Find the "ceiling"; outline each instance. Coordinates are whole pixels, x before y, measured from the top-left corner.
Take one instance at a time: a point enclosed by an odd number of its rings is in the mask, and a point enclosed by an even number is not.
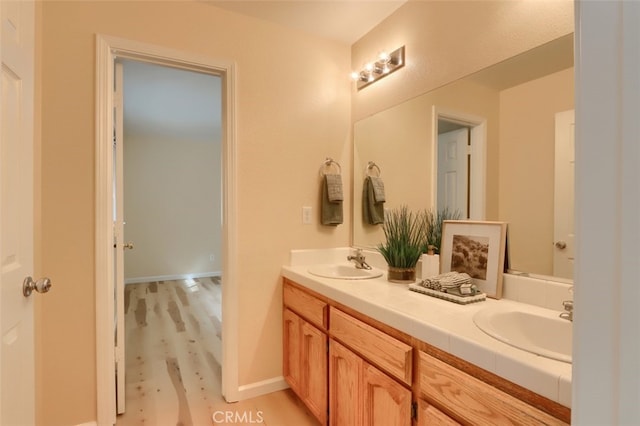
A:
[[[358,40],[408,0],[288,0],[282,1],[260,0],[203,0],[204,3],[292,28],[308,32],[321,37],[339,41],[351,45]]]

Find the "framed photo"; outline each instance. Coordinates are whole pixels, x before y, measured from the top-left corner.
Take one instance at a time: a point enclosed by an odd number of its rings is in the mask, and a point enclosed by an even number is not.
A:
[[[443,224],[440,255],[440,273],[454,271],[467,273],[472,279],[477,288],[491,298],[500,299],[502,295],[502,283],[505,259],[507,226],[506,222],[444,220]]]

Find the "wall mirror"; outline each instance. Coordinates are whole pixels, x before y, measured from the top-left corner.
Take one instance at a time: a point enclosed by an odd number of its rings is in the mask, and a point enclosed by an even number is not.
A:
[[[573,119],[574,97],[573,33],[565,36],[363,119],[354,124],[354,159],[353,246],[367,248],[374,247],[385,238],[381,226],[368,224],[363,218],[362,191],[367,174],[379,175],[384,182],[386,195],[385,210],[405,205],[414,210],[440,207],[447,205],[459,208],[470,219],[499,220],[508,222],[510,268],[515,271],[570,279],[573,272]],[[455,173],[451,173],[446,162],[456,160]]]

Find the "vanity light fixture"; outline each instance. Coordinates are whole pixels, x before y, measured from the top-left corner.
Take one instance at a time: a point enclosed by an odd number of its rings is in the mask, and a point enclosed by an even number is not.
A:
[[[355,71],[351,74],[352,79],[356,82],[358,90],[359,90],[380,79],[390,74],[405,65],[405,47],[403,46],[390,53],[384,52],[380,54],[375,62],[371,62],[365,65],[363,69],[359,72]]]

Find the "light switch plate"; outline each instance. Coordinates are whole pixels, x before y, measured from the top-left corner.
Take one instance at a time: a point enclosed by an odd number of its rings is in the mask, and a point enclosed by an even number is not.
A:
[[[309,206],[303,206],[302,209],[302,223],[305,224],[311,224],[312,222],[312,208]]]

